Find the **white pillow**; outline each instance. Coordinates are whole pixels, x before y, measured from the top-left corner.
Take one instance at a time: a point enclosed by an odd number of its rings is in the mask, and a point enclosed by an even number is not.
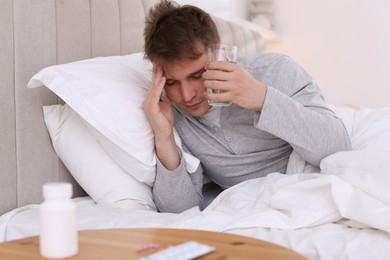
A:
[[[390,107],[374,109],[367,108],[355,110],[347,108],[343,108],[331,107],[335,112],[343,121],[348,131],[350,137],[353,150],[368,150],[377,151],[390,150]]]
[[[52,141],[54,149],[59,157],[75,179],[95,202],[100,203],[105,203],[121,207],[150,210],[156,210],[152,197],[151,187],[144,183],[139,182],[123,170],[115,163],[98,142],[90,133],[86,126],[87,123],[67,105],[43,106],[44,115],[44,119]]]
[[[390,107],[384,107],[386,108],[370,109],[368,108],[357,110],[355,114],[355,119],[354,123],[352,140],[354,150],[390,150]]]
[[[155,179],[156,160],[154,150],[154,137],[153,132],[142,108],[142,103],[151,83],[151,73],[152,67],[150,62],[144,59],[142,52],[129,55],[121,56],[101,57],[48,67],[42,70],[32,77],[28,84],[28,88],[46,86],[60,97],[78,114],[87,122],[86,126],[90,132],[116,163],[124,170],[139,182],[152,186]],[[182,150],[187,169],[190,173],[196,170],[201,161]],[[181,148],[181,142],[179,136],[175,133],[176,144]]]
[[[69,106],[99,132],[93,133],[100,143],[117,163],[137,180],[152,186],[155,176],[155,170],[156,160],[154,152],[154,138],[152,130],[141,106],[150,84],[152,68],[150,62],[144,60],[142,52],[124,56],[101,57],[48,67],[42,70],[32,77],[28,84],[28,88],[46,86],[66,102]]]

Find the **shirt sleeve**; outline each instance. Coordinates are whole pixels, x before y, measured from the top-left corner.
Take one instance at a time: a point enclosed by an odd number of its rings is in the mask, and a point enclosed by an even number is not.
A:
[[[255,126],[260,129],[268,132],[284,140],[290,144],[296,152],[312,165],[319,166],[321,160],[327,156],[339,151],[351,150],[351,143],[346,129],[343,123],[327,105],[324,100],[323,96],[319,87],[308,74],[301,67],[285,55],[274,64],[274,66],[264,79],[265,83],[270,82],[267,88],[267,92],[264,104]]]
[[[167,170],[157,157],[156,178],[153,187],[153,196],[156,206],[160,212],[166,212],[179,213],[195,206],[201,206],[202,201],[203,171],[201,164],[200,163],[195,172],[191,173],[187,172],[184,158],[181,154],[180,149],[178,149],[181,157],[179,166],[175,169],[171,171]]]

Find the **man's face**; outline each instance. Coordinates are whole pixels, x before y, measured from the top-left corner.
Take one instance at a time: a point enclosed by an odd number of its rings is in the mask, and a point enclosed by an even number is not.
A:
[[[211,108],[207,100],[204,96],[205,88],[203,82],[202,75],[204,71],[204,67],[207,62],[207,56],[205,52],[202,56],[195,60],[190,59],[176,62],[172,65],[164,69],[164,72],[166,79],[165,91],[167,96],[175,103],[190,114],[195,117],[203,115]]]

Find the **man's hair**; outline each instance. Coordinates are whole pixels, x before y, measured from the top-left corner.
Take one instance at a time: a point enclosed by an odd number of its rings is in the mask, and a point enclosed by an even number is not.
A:
[[[145,21],[144,36],[144,46],[145,56],[152,61],[158,61],[167,64],[185,59],[196,59],[200,57],[205,50],[207,45],[220,42],[220,37],[216,25],[210,15],[198,7],[187,5],[180,6],[176,2],[168,0],[162,0],[151,8]]]

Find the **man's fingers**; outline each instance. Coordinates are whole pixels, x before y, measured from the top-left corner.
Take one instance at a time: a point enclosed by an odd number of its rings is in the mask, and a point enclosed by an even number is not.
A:
[[[163,75],[163,70],[161,66],[157,64],[154,64],[153,68],[152,85],[149,91],[150,98],[151,98],[155,101],[153,102],[158,102],[160,101],[160,97],[162,93],[163,89],[165,85],[166,79]]]
[[[225,71],[217,70],[207,70],[202,74],[202,78],[205,80],[215,80],[226,81],[230,80],[231,76],[231,73]]]
[[[204,82],[204,86],[207,88],[215,89],[217,90],[221,90],[225,91],[230,89],[229,87],[229,83],[224,81],[214,80],[205,80]]]
[[[210,62],[205,65],[205,69],[208,70],[219,70],[228,71],[226,72],[234,71],[237,65],[233,63],[231,63],[227,61],[213,61],[211,62]]]

